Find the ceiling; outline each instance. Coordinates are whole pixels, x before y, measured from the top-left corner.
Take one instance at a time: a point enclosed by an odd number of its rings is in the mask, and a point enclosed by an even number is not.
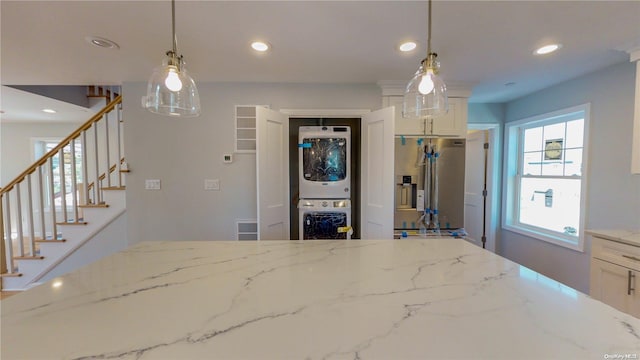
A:
[[[63,101],[6,86],[2,86],[1,91],[0,108],[4,113],[0,114],[2,117],[2,122],[26,122],[55,123],[70,122],[74,123],[87,121],[97,111],[88,107],[81,106],[65,101]],[[41,111],[44,109],[54,109],[57,113],[48,113]]]
[[[427,6],[425,1],[178,1],[176,5],[176,28],[179,52],[185,56],[188,69],[197,82],[254,82],[375,83],[388,80],[408,81],[426,53]],[[472,89],[471,102],[505,102],[566,80],[618,63],[629,61],[628,51],[640,49],[640,1],[450,1],[433,2],[432,46],[441,62],[441,74],[448,86]],[[1,85],[77,85],[90,84],[115,85],[130,81],[145,81],[171,47],[171,1],[18,1],[4,0],[0,2],[1,23]],[[120,49],[106,49],[92,46],[84,39],[88,36],[99,36],[115,41]],[[561,50],[548,56],[533,56],[534,49],[550,41],[563,43]],[[248,45],[255,39],[267,40],[273,47],[267,54],[255,54]],[[413,54],[402,54],[396,50],[400,42],[409,38],[418,42],[418,48]],[[2,99],[3,119],[10,119],[9,103]]]

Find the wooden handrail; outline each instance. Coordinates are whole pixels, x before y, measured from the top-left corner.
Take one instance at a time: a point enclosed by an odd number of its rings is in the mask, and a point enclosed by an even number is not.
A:
[[[122,95],[119,95],[104,108],[63,140],[59,144],[38,160],[13,180],[0,189],[0,196],[12,189],[14,185],[22,181],[30,174],[37,170],[38,167],[44,165],[52,157],[56,155],[59,151],[70,143],[72,139],[74,139],[80,135],[83,131],[87,130],[96,122],[102,119],[103,115],[113,110],[117,104],[121,103],[122,99]]]
[[[116,169],[116,164],[115,164],[111,166],[109,170],[109,174],[113,173]],[[103,173],[99,176],[98,181],[101,181],[105,179],[107,174]],[[87,189],[92,189],[94,185],[94,182],[92,182],[88,185]],[[120,161],[121,164],[124,163],[125,159],[123,156]]]

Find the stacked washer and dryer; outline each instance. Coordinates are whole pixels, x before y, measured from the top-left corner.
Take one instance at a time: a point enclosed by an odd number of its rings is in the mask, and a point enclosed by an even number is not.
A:
[[[299,154],[299,239],[303,240],[318,239],[350,239],[352,231],[351,226],[351,168],[351,130],[349,126],[301,126],[299,130],[298,150]]]

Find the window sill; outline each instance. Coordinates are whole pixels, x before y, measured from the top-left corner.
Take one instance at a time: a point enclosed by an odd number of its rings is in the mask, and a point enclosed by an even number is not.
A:
[[[525,236],[538,240],[542,241],[573,250],[577,252],[584,253],[583,239],[581,235],[577,238],[575,242],[570,241],[562,237],[558,236],[554,236],[550,234],[545,233],[541,231],[536,231],[532,229],[526,227],[504,224],[501,229],[506,230]]]

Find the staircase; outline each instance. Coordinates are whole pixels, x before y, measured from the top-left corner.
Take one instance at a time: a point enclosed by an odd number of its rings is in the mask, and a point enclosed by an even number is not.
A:
[[[124,156],[122,137],[122,97],[113,90],[93,86],[88,88],[88,97],[95,99],[105,99],[106,106],[12,181],[0,189],[0,226],[3,235],[1,243],[0,270],[2,290],[23,290],[38,284],[53,270],[86,244],[97,239],[97,235],[124,214],[126,207],[124,173],[129,172]]]

